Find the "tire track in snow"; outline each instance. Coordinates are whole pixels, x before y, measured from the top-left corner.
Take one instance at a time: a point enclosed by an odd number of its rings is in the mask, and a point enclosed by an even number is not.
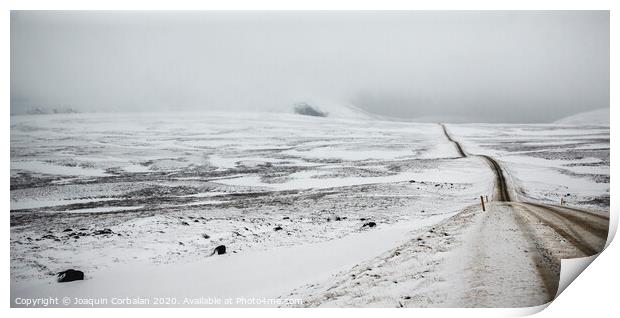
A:
[[[567,213],[557,208],[535,203],[524,203],[524,204],[542,209],[554,214],[570,222],[574,226],[582,229],[587,232],[592,234],[603,240],[606,240],[608,233],[608,219],[602,218],[603,222],[596,218],[600,217],[593,214],[578,213]]]
[[[594,247],[590,246],[579,232],[574,230],[577,227],[582,228],[579,223],[566,222],[567,220],[557,216],[554,221],[552,218],[553,215],[545,215],[540,212],[547,209],[532,209],[531,206],[525,205],[520,206],[528,213],[549,226],[557,233],[569,242],[576,248],[583,253],[582,257],[594,255],[598,252]]]
[[[594,213],[591,211],[586,210],[572,207],[555,205],[551,205],[547,204],[546,206],[552,208],[567,210],[575,212],[580,213],[586,214],[600,219],[604,221],[605,222],[609,222],[609,217],[600,214]]]

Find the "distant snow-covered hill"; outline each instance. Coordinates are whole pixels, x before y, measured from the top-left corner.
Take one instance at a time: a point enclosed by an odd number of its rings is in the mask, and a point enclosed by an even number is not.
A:
[[[603,108],[587,112],[580,113],[563,118],[554,122],[555,124],[572,125],[597,125],[610,126],[610,108]]]
[[[301,115],[335,118],[342,119],[359,119],[363,120],[374,119],[378,119],[378,116],[372,114],[360,109],[354,105],[323,101],[319,102],[313,102],[297,102],[291,109],[293,112]]]

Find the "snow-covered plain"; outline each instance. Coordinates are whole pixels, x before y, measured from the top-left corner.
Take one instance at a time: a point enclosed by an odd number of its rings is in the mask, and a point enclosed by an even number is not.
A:
[[[558,204],[563,200],[566,204],[599,210],[608,210],[610,197],[609,190],[609,151],[610,139],[609,126],[560,125],[556,124],[544,125],[498,125],[464,124],[462,125],[451,125],[450,131],[460,138],[461,145],[470,153],[490,155],[501,162],[508,173],[517,196],[522,200]]]
[[[479,196],[492,193],[494,176],[484,161],[477,157],[459,158],[453,144],[446,139],[440,125],[390,122],[369,119],[321,118],[287,114],[245,113],[179,113],[171,114],[78,114],[11,117],[11,296],[134,296],[221,297],[227,296],[282,297],[318,281],[334,281],[333,275],[373,258],[410,239],[419,233],[477,203]],[[605,211],[609,204],[609,128],[548,125],[448,125],[453,136],[461,140],[466,152],[495,155],[507,165],[523,196],[555,202],[562,196],[572,204],[589,206]],[[85,281],[66,284],[54,283],[54,273],[71,267],[86,272]],[[228,255],[209,257],[214,247],[226,244]],[[568,157],[561,149],[578,149],[584,156]],[[557,152],[539,150],[557,146]],[[377,227],[363,226],[372,220]],[[371,301],[355,305],[377,305]]]

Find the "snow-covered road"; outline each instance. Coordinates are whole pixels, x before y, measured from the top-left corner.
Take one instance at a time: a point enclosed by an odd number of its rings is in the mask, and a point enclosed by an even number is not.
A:
[[[297,295],[305,300],[303,306],[354,306],[417,307],[425,306],[444,307],[521,307],[542,305],[554,299],[558,290],[561,260],[595,255],[605,247],[609,223],[608,216],[582,209],[529,202],[512,202],[510,193],[518,193],[519,186],[508,183],[512,179],[495,159],[486,155],[477,155],[488,163],[495,176],[495,194],[492,202],[487,202],[485,210],[477,206],[471,206],[460,213],[425,232],[418,232],[417,237],[374,259],[339,275],[318,285],[305,286],[297,290]],[[443,131],[449,141],[454,143],[462,156],[468,156],[442,125]]]

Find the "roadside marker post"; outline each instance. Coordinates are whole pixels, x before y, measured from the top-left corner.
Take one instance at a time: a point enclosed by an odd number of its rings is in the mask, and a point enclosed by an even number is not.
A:
[[[484,201],[483,196],[480,196],[481,203],[482,207],[482,211],[486,211]]]

